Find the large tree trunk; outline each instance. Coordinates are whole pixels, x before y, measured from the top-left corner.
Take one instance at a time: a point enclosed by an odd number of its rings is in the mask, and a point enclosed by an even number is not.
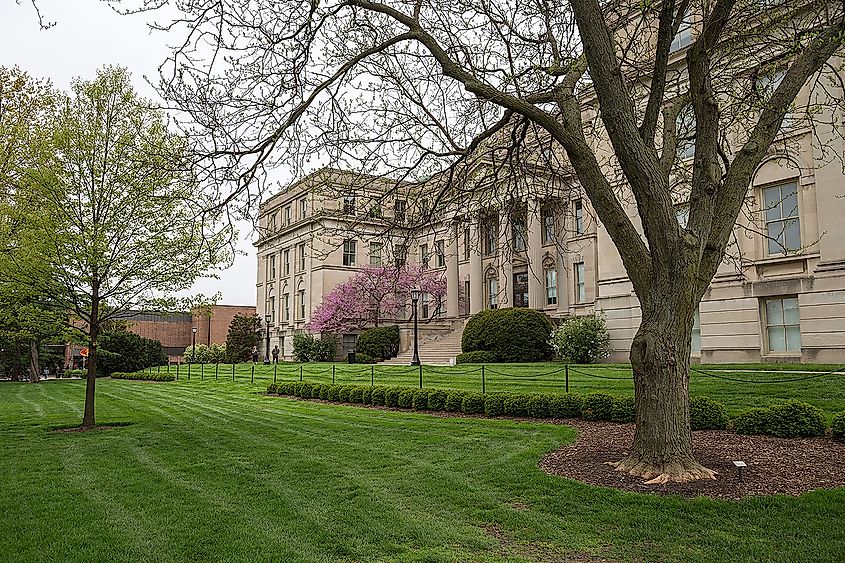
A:
[[[693,291],[686,291],[677,280],[662,291],[653,291],[652,296],[642,301],[643,318],[638,331],[632,342],[630,357],[633,369],[636,401],[636,432],[630,454],[621,461],[613,463],[617,470],[644,478],[649,483],[684,482],[701,479],[715,479],[715,473],[699,464],[693,456],[688,392],[692,326],[698,300]]]
[[[34,339],[30,339],[29,343],[30,345],[30,360],[31,382],[36,383],[40,382],[40,373],[39,350],[38,342]]]
[[[91,312],[89,324],[89,340],[88,344],[89,350],[87,372],[86,392],[82,428],[84,430],[92,429],[95,425],[95,394],[97,351],[97,345],[99,330],[99,297],[98,292],[99,284],[96,278],[92,286],[92,297]]]

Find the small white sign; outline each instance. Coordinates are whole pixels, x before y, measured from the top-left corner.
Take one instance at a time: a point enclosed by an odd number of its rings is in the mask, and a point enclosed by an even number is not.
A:
[[[747,467],[747,464],[743,461],[742,461],[736,460],[738,461],[733,461],[733,465],[734,464],[736,468],[742,468]]]

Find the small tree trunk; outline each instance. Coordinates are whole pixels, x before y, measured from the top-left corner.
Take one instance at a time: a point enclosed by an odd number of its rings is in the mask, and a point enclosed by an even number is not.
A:
[[[97,345],[99,330],[99,297],[98,293],[99,283],[95,276],[92,286],[92,299],[89,329],[89,340],[88,344],[89,350],[87,372],[86,391],[82,429],[86,430],[94,428],[95,424],[95,389],[96,377]]]
[[[679,298],[676,286],[675,291],[666,292],[643,305],[643,319],[632,344],[630,357],[634,374],[636,409],[636,430],[631,452],[626,458],[612,464],[618,470],[646,479],[648,483],[684,482],[701,479],[715,479],[715,473],[699,464],[693,456],[688,392],[692,326],[698,301],[687,295]]]
[[[39,350],[38,342],[34,339],[30,339],[30,358],[31,382],[36,383],[40,382],[40,373]]]

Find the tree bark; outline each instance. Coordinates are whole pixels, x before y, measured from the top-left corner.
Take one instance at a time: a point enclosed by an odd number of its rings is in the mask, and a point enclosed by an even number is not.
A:
[[[675,277],[671,283],[662,284],[642,301],[643,319],[632,343],[630,358],[633,367],[636,403],[636,430],[631,452],[626,458],[612,464],[617,470],[646,479],[648,483],[684,482],[701,479],[715,479],[715,472],[702,466],[693,457],[688,392],[692,327],[699,298],[692,278],[686,283]]]
[[[82,429],[85,430],[93,429],[95,425],[95,391],[96,375],[97,345],[99,330],[99,282],[96,278],[92,284],[92,290],[91,313],[89,321],[89,340],[88,345],[89,351],[87,373],[86,391]]]
[[[40,382],[40,368],[38,344],[34,338],[30,340],[30,360],[31,382],[36,383]]]

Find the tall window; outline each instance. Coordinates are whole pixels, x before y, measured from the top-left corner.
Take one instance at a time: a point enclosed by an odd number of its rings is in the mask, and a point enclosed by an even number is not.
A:
[[[492,218],[484,221],[482,228],[483,232],[483,248],[485,256],[491,256],[497,252],[498,234],[498,219]]]
[[[270,256],[266,256],[264,261],[265,263],[265,281],[270,281]]]
[[[350,193],[343,196],[343,211],[344,215],[355,215],[356,197],[354,193]]]
[[[283,296],[283,316],[282,321],[290,321],[290,295],[286,292]]]
[[[797,192],[797,183],[793,182],[763,189],[763,196],[766,227],[768,254],[782,254],[799,250],[801,246],[800,225]]]
[[[546,302],[547,305],[552,305],[557,304],[557,270],[553,267],[545,268],[545,276]]]
[[[306,246],[304,243],[299,245],[299,271],[304,272],[306,268]]]
[[[695,151],[695,137],[696,121],[694,112],[691,105],[686,105],[679,113],[676,122],[677,153],[679,158],[683,160],[694,157]]]
[[[555,239],[555,217],[552,209],[547,208],[542,210],[542,238],[543,244],[553,243]]]
[[[430,294],[424,292],[421,296],[421,314],[424,319],[430,318],[429,317]]]
[[[781,298],[769,299],[765,301],[765,309],[768,350],[774,352],[800,351],[801,347],[800,336],[800,325],[798,301],[797,297],[785,297]]]
[[[574,202],[574,220],[575,234],[580,235],[584,233],[584,214],[583,203],[580,199]]]
[[[407,261],[407,245],[397,245],[395,251],[395,258],[396,266],[401,267],[405,265]]]
[[[355,239],[345,239],[343,245],[343,266],[355,266],[356,262],[356,251],[357,243]]]
[[[394,205],[394,219],[395,223],[400,225],[405,223],[406,217],[406,210],[407,204],[406,200],[396,199]]]
[[[470,229],[464,229],[463,240],[464,260],[469,260],[470,256]]]
[[[512,220],[512,243],[515,251],[524,251],[527,245],[526,240],[526,223],[524,218],[520,217],[517,217]]]
[[[670,52],[675,52],[691,44],[692,42],[692,24],[691,17],[688,12],[684,16],[678,31],[673,40],[670,46]]]
[[[464,310],[465,314],[469,314],[471,310],[471,282],[468,280],[464,280],[464,295],[465,303]]]
[[[305,289],[300,289],[298,293],[299,293],[299,319],[304,320],[306,315],[306,306],[305,293]]]
[[[754,82],[755,91],[760,101],[764,105],[768,104],[774,92],[781,84],[786,74],[786,69],[780,69],[772,70],[758,72]],[[795,116],[792,112],[795,106],[794,103],[790,105],[790,111],[786,113],[781,125],[781,130],[792,128],[795,124]]]
[[[276,222],[277,214],[273,213],[269,218],[268,220],[269,226],[268,230],[272,232],[276,230]]]
[[[444,241],[435,241],[436,264],[438,268],[445,267],[445,248]]]
[[[285,224],[285,226],[289,226],[291,223],[291,206],[286,206],[284,210]]]
[[[271,317],[271,323],[275,323],[276,321],[276,306],[275,297],[270,297],[269,300],[269,310]]]
[[[306,218],[307,214],[307,198],[303,198],[299,200],[299,217],[301,220]]]
[[[290,251],[291,250],[287,249],[283,251],[284,263],[284,275],[287,276],[290,274]]]
[[[691,345],[691,352],[694,354],[700,354],[701,350],[701,335],[700,314],[700,310],[696,309],[694,317],[694,321],[692,330]]]
[[[586,288],[585,275],[584,262],[579,262],[574,264],[575,297],[575,303],[586,303]]]
[[[382,266],[382,250],[383,246],[382,243],[372,242],[370,244],[369,261],[370,265],[375,266]]]
[[[428,244],[424,244],[419,246],[420,254],[420,262],[421,268],[426,269],[428,265],[428,261],[429,257],[428,252]]]
[[[270,255],[270,280],[275,280],[276,278],[276,256],[277,255],[274,254]]]
[[[487,280],[488,296],[488,305],[490,309],[497,309],[498,286],[497,278],[490,278]]]

